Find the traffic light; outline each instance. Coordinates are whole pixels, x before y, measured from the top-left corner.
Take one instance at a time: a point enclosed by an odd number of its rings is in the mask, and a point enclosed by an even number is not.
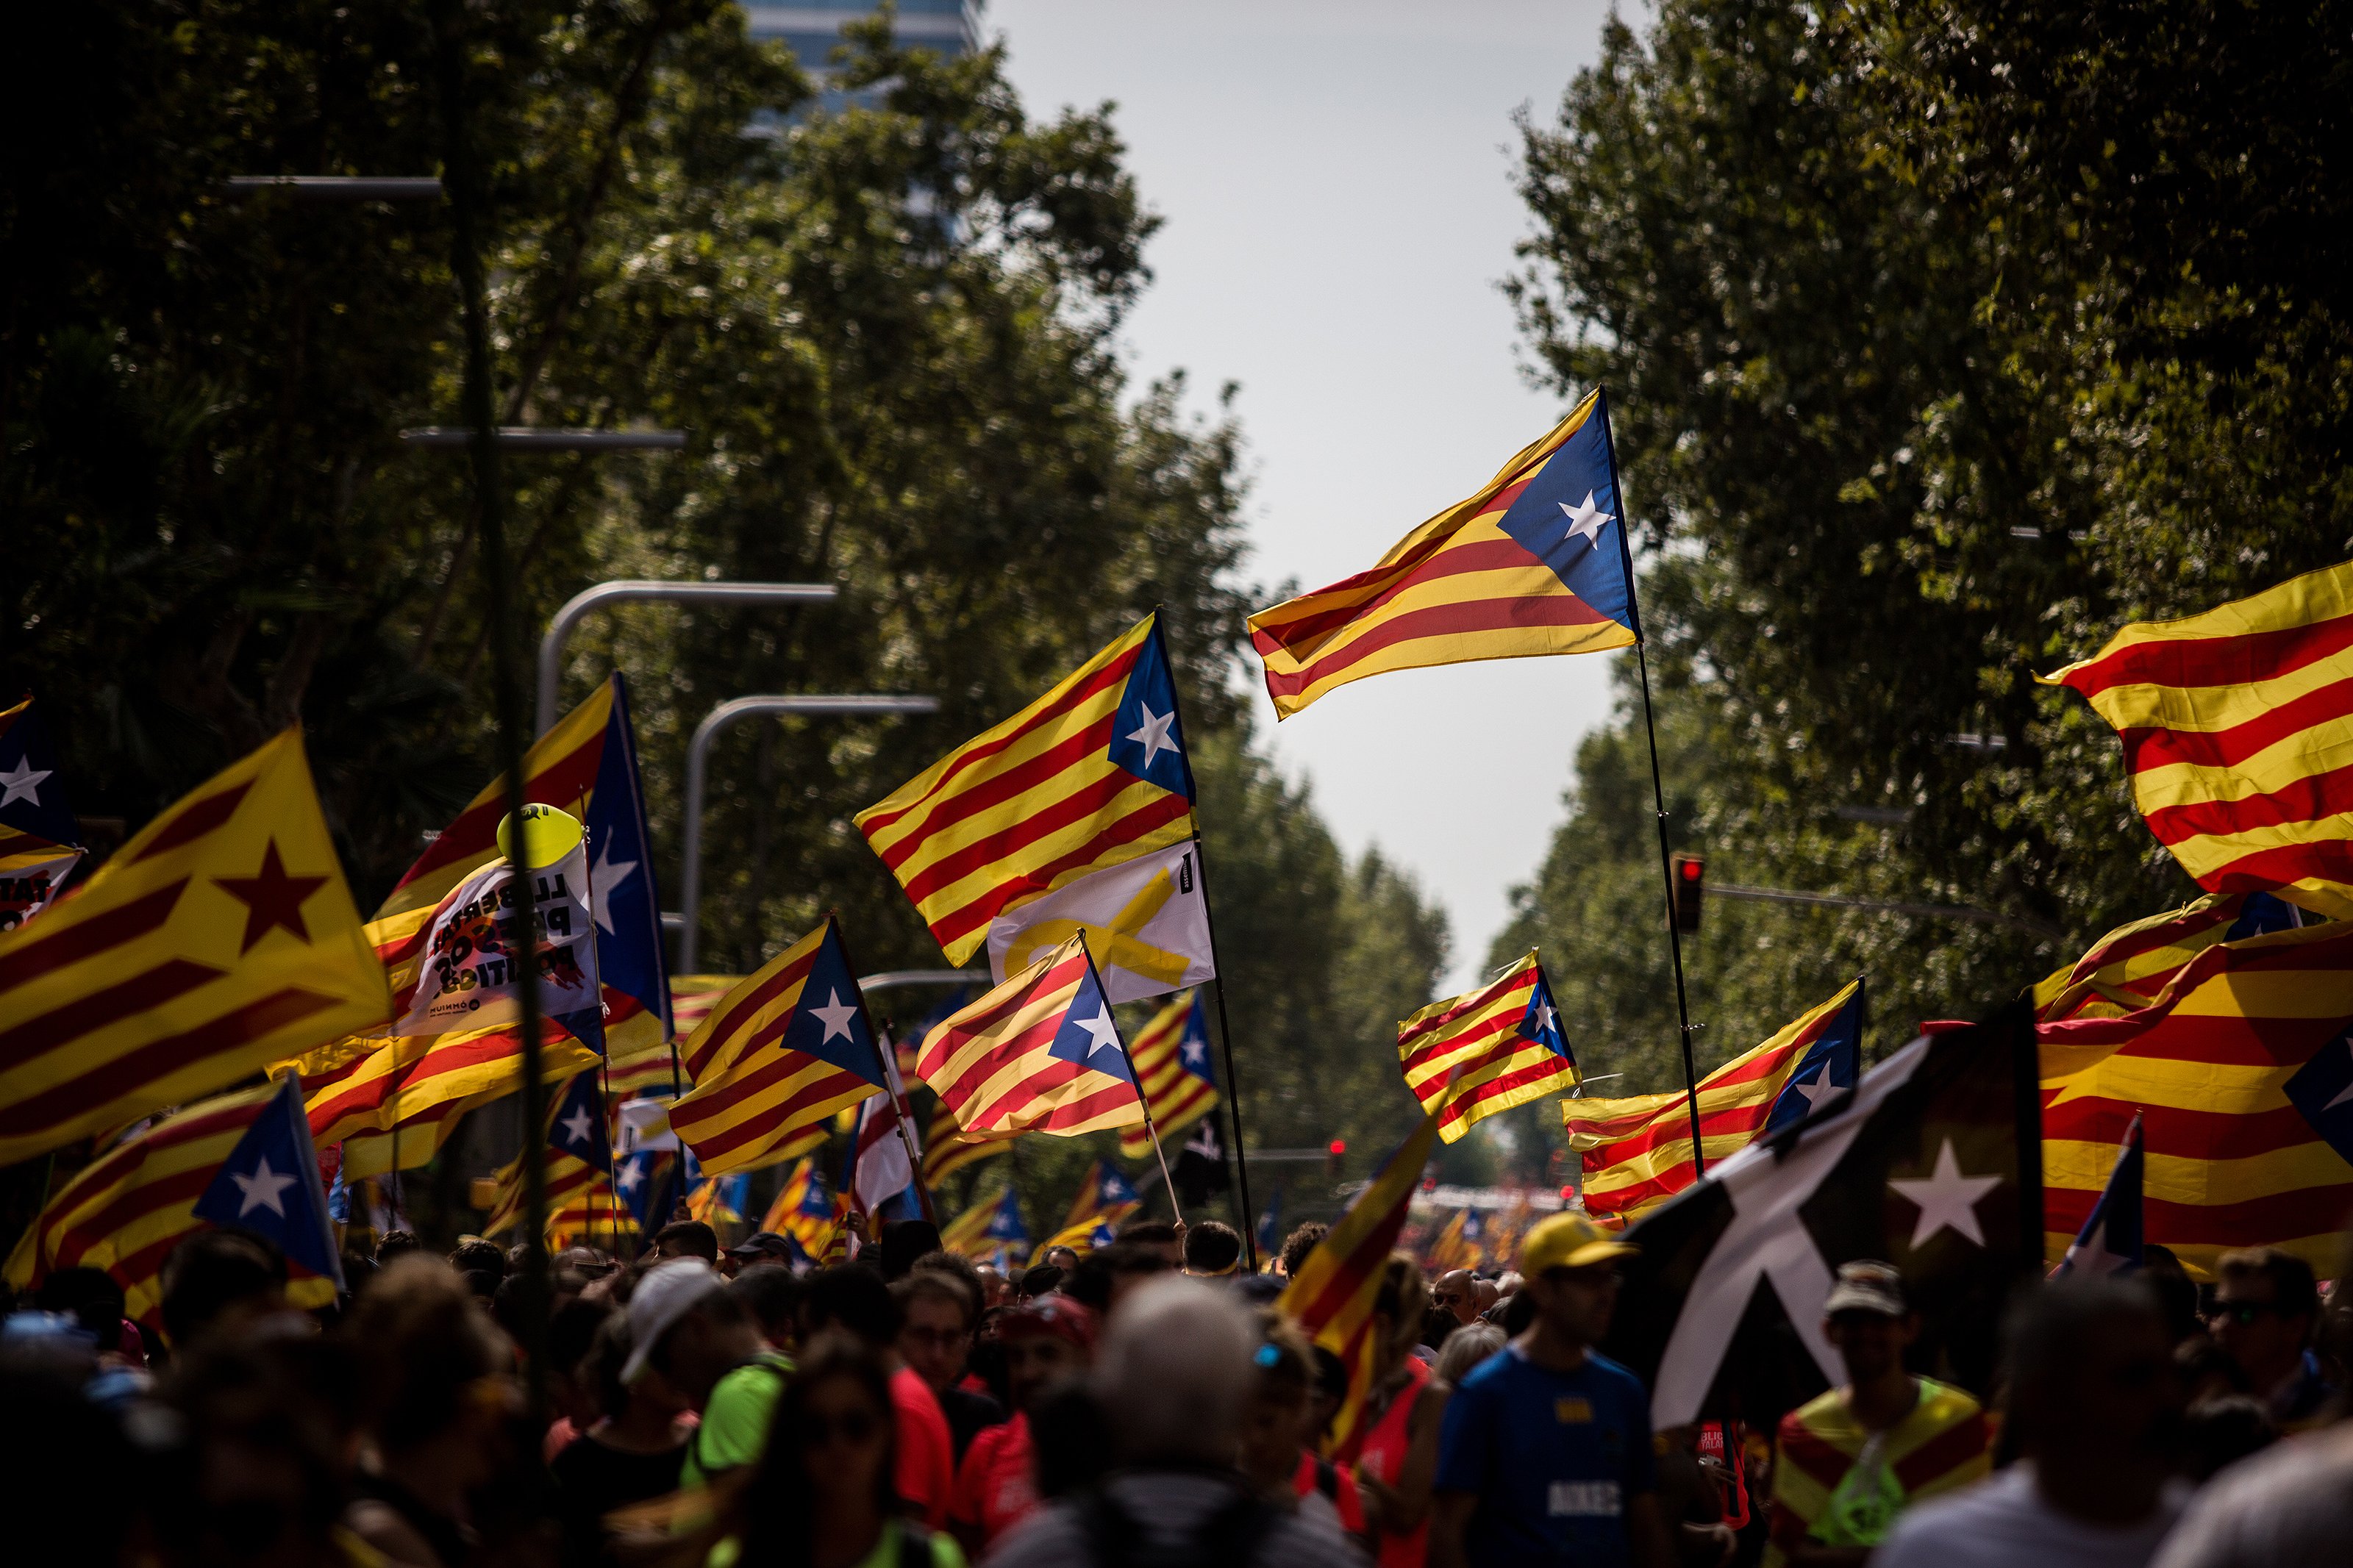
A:
[[[1698,855],[1678,854],[1672,858],[1672,865],[1673,923],[1676,931],[1683,933],[1696,933],[1701,930],[1703,899],[1704,889],[1704,860]]]
[[[1342,1163],[1347,1148],[1345,1138],[1334,1138],[1327,1146],[1325,1163],[1327,1176],[1336,1181],[1342,1173]]]

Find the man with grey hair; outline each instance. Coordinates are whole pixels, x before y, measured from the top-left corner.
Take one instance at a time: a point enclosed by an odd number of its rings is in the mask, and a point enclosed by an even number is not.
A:
[[[1361,1568],[1363,1559],[1337,1531],[1254,1496],[1236,1465],[1260,1340],[1247,1313],[1228,1291],[1189,1277],[1166,1276],[1140,1286],[1121,1306],[1098,1352],[1092,1384],[1115,1439],[1117,1466],[1097,1490],[1042,1509],[1003,1538],[987,1560],[991,1568],[1046,1568],[1082,1563],[1107,1565],[1146,1555],[1157,1560],[1215,1563],[1225,1568]]]

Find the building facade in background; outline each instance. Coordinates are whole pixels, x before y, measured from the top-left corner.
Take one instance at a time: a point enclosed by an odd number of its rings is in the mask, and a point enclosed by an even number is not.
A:
[[[826,87],[834,50],[840,46],[842,26],[873,14],[874,5],[840,3],[829,5],[745,5],[750,35],[758,39],[783,41],[791,47],[803,68]],[[949,58],[972,52],[980,47],[982,0],[899,0],[894,33],[900,44],[932,48]],[[825,93],[827,107],[839,107],[842,97],[828,89]]]

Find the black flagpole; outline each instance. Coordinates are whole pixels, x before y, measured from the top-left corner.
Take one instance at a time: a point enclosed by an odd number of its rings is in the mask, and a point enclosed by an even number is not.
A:
[[[1615,449],[1605,389],[1599,405],[1611,481],[1618,490],[1621,551],[1630,606],[1632,611],[1654,800],[1654,814],[1662,872],[1665,921],[1670,945],[1680,1026],[1681,1058],[1686,1085],[1694,1176],[1704,1176],[1705,1171],[1690,1016],[1674,904],[1674,889],[1667,831],[1667,819],[1647,668],[1646,639],[1641,627],[1630,555],[1630,523]]]
[[[1219,953],[1206,868],[1206,855],[1199,828],[1197,799],[1195,805],[1192,846],[1200,879],[1205,926],[1208,938],[1214,972],[1210,981],[1216,1003],[1225,1074],[1223,1091],[1233,1131],[1237,1182],[1237,1226],[1244,1240],[1250,1273],[1257,1274],[1260,1263],[1247,1175],[1247,1158],[1240,1110],[1240,1092],[1232,1046],[1232,1034],[1222,984],[1223,963]],[[1178,730],[1188,734],[1181,715],[1182,701],[1171,658],[1168,663],[1172,698]],[[1162,638],[1165,656],[1166,649],[1165,634],[1157,620],[1163,607],[1155,605],[1154,635]],[[1189,775],[1190,752],[1184,759]]]

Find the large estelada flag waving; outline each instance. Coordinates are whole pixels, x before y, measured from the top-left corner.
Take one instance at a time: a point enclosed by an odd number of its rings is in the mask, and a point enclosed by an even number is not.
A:
[[[1023,710],[968,742],[857,817],[858,826],[909,896],[950,961],[960,965],[987,944],[997,983],[1084,931],[1109,998],[1117,1003],[1176,991],[1212,974],[1199,863],[1192,846],[1194,782],[1157,615],[1147,617]]]
[[[1482,989],[1431,1005],[1398,1025],[1398,1047],[1406,1085],[1426,1111],[1438,1115],[1440,1138],[1451,1143],[1486,1117],[1578,1083],[1576,1063],[1563,1035],[1549,985],[1534,951]]]
[[[1985,1397],[1993,1388],[2000,1320],[2014,1288],[2042,1274],[2042,1204],[2031,1017],[2021,1001],[1982,1026],[1954,1027],[1915,1039],[1785,1132],[1755,1141],[1624,1234],[1639,1252],[1620,1264],[1624,1281],[1606,1351],[1651,1388],[1654,1428],[1725,1417],[1768,1430],[1781,1415],[1843,1379],[1842,1363],[1821,1331],[1824,1310],[1838,1266],[1866,1258],[1894,1264],[1924,1325],[1910,1365]]]
[[[1641,639],[1625,522],[1611,449],[1605,394],[1597,388],[1551,432],[1513,458],[1482,491],[1424,522],[1366,572],[1253,615],[1249,621],[1278,718],[1288,718],[1341,684],[1388,671],[1484,659],[1599,651],[1632,645]]]
[[[2213,944],[2296,928],[2303,922],[2299,912],[2267,892],[2206,895],[2177,910],[2125,924],[2103,936],[2073,964],[2054,971],[2035,985],[2032,994],[2039,1022],[2052,1023],[2074,1017],[2115,1017],[2149,1006],[2187,963]]]
[[[1077,935],[933,1028],[921,1047],[918,1072],[965,1131],[972,1132],[1034,1131],[1067,1136],[1142,1124],[1145,1111],[1126,1050],[1082,935]]]
[[[2075,689],[2119,732],[2136,804],[2151,831],[2201,887],[2217,893],[2266,890],[2337,919],[2353,918],[2353,562],[2293,578],[2263,593],[2180,620],[2125,626],[2096,655],[2039,679]]]
[[[384,1023],[392,1009],[384,972],[364,934],[321,810],[298,731],[288,730],[157,816],[69,899],[31,925],[0,934],[0,1163],[13,1163],[228,1086],[320,1041]]]

